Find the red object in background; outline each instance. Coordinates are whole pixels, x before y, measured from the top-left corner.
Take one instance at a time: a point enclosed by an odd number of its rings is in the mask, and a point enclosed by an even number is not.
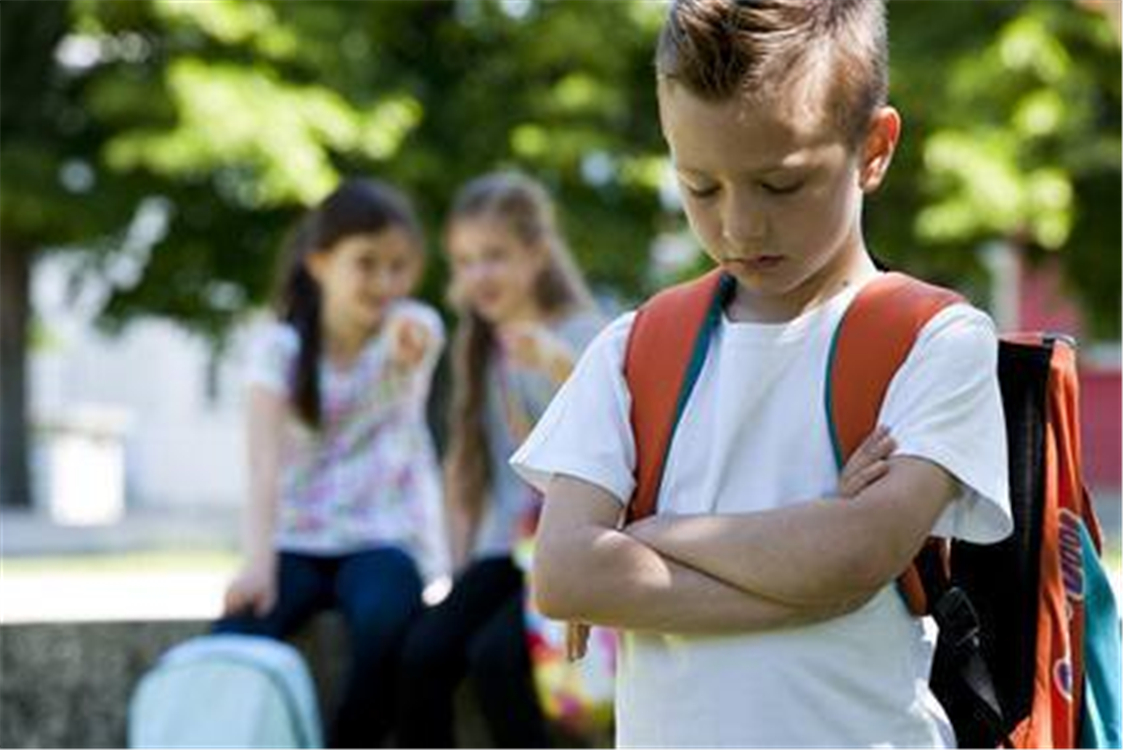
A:
[[[1081,435],[1085,479],[1090,487],[1121,487],[1121,448],[1123,444],[1123,424],[1121,414],[1121,367],[1118,357],[1114,362],[1094,361],[1082,356],[1079,366]],[[1080,353],[1085,356],[1094,343],[1083,334],[1082,315],[1064,289],[1059,264],[1047,262],[1036,266],[1022,265],[1018,281],[1018,330],[1066,333],[1077,338]]]
[[[1084,476],[1091,487],[1119,487],[1121,483],[1120,459],[1123,442],[1121,431],[1121,375],[1119,368],[1103,369],[1090,366],[1081,366],[1079,374],[1081,394],[1082,450],[1084,461]]]
[[[1023,264],[1019,282],[1018,329],[1027,331],[1060,332],[1075,336],[1080,341],[1083,329],[1082,318],[1079,308],[1072,302],[1063,286],[1059,265],[1047,262],[1037,266]]]

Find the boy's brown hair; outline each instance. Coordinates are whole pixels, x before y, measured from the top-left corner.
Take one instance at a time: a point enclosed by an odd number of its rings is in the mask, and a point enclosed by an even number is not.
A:
[[[673,0],[659,38],[655,65],[660,78],[675,81],[700,98],[718,102],[740,94],[755,100],[767,99],[784,90],[800,90],[807,100],[793,103],[806,107],[808,103],[827,115],[850,143],[859,143],[875,110],[886,103],[888,84],[888,58],[884,0]]]

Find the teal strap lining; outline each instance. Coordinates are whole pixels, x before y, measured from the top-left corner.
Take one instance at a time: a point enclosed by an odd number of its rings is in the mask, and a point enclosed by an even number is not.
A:
[[[674,437],[690,397],[704,366],[714,331],[719,324],[724,307],[734,293],[736,282],[732,276],[723,274],[702,325],[696,337],[690,360],[679,394],[670,436],[660,463],[660,474],[655,492],[657,498],[658,491]]]
[[[828,428],[832,451],[838,471],[841,472],[844,467],[844,459],[834,415],[834,407],[832,390],[833,372],[840,337],[846,318],[845,313],[834,331],[830,344],[824,380],[824,403]]]

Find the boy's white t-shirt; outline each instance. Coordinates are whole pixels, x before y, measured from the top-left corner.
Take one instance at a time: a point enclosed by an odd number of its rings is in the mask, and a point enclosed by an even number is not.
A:
[[[827,621],[783,630],[716,636],[622,632],[615,708],[618,746],[953,746],[952,728],[927,686],[933,646],[920,621],[909,614],[892,583],[858,611]],[[823,393],[828,353],[833,332],[856,291],[855,286],[793,320],[782,324],[734,323],[724,317],[716,329],[704,367],[674,436],[658,501],[660,514],[741,513],[765,510],[835,495],[838,477],[828,432]],[[959,480],[962,490],[936,524],[933,534],[984,543],[1002,540],[1010,531],[1005,430],[998,382],[996,335],[989,317],[967,304],[958,304],[941,311],[926,326],[890,386],[879,417],[898,443],[897,455],[918,456],[937,463]],[[522,476],[544,492],[553,474],[573,476],[598,485],[625,503],[633,493],[635,450],[630,424],[630,397],[623,375],[624,354],[634,312],[618,318],[595,340],[511,463]]]

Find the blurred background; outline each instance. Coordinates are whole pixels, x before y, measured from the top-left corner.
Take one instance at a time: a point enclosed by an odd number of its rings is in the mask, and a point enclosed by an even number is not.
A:
[[[422,296],[443,308],[446,271],[439,253],[441,219],[457,185],[499,165],[521,168],[544,180],[556,196],[570,243],[609,313],[698,268],[701,259],[685,225],[657,122],[651,59],[665,4],[652,1],[431,0],[426,3],[232,0],[14,1],[0,3],[0,625],[2,746],[118,744],[129,681],[156,651],[218,612],[223,584],[237,563],[238,516],[245,498],[240,371],[248,327],[265,312],[281,237],[303,208],[323,197],[343,174],[376,174],[408,190],[422,211],[433,253]],[[1080,342],[1085,468],[1108,539],[1107,559],[1119,589],[1121,188],[1119,2],[890,1],[892,101],[904,113],[904,138],[887,182],[865,211],[871,248],[888,264],[960,289],[993,315],[1001,330],[1046,329],[1072,334]],[[28,696],[30,653],[40,647],[53,680],[49,705]],[[98,697],[85,690],[92,671],[103,670]],[[441,439],[441,392],[438,388],[432,424]]]

